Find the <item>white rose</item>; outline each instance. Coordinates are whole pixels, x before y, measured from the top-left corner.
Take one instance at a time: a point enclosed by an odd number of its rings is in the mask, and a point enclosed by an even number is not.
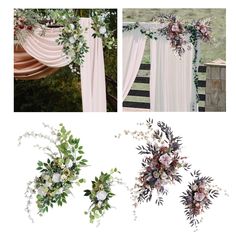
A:
[[[58,194],[58,195],[63,193],[63,188],[61,188],[57,190],[56,194]]]
[[[68,168],[70,168],[74,165],[73,164],[72,160],[69,160],[66,164],[67,169]]]
[[[72,35],[69,39],[69,42],[72,44],[74,44],[76,40],[75,39]]]
[[[59,183],[61,180],[61,175],[59,173],[55,173],[54,175],[53,173],[52,181],[55,183]]]
[[[105,26],[101,26],[99,30],[99,33],[103,35],[104,34],[106,33],[106,27]]]
[[[98,191],[96,195],[97,200],[100,201],[104,201],[106,198],[108,194],[104,191]]]
[[[75,25],[74,24],[70,24],[70,27],[73,31],[75,29]]]
[[[38,188],[38,194],[42,196],[46,196],[48,189],[42,186]]]

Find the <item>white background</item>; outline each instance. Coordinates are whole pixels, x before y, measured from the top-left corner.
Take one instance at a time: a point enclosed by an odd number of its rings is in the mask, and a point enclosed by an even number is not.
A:
[[[236,235],[234,223],[236,209],[234,200],[235,196],[235,116],[236,86],[234,73],[236,44],[235,43],[236,29],[235,25],[236,19],[234,8],[228,1],[199,0],[194,2],[186,1],[150,1],[129,0],[117,3],[111,0],[88,1],[65,1],[57,2],[41,0],[38,4],[34,1],[12,1],[7,2],[1,1],[0,17],[1,27],[1,42],[0,46],[1,56],[0,93],[1,120],[0,129],[1,161],[0,178],[1,182],[0,203],[0,235],[37,235],[96,235],[100,236],[109,235],[199,235],[213,234],[218,235]],[[106,7],[119,8],[119,26],[122,26],[121,7],[139,7],[158,8],[167,7],[213,8],[222,7],[227,7],[227,113],[132,113],[91,114],[79,113],[13,113],[13,106],[13,8],[28,7],[40,8],[45,7],[53,8],[58,7],[64,8],[69,7],[77,8]],[[128,192],[123,187],[116,187],[114,190],[117,194],[112,203],[116,208],[107,213],[102,220],[99,228],[88,223],[90,219],[82,213],[89,207],[89,200],[83,197],[83,190],[90,186],[90,181],[102,171],[106,171],[112,167],[118,167],[122,172],[123,178],[131,187],[140,166],[141,158],[135,149],[136,143],[131,138],[115,139],[114,135],[126,128],[132,129],[137,122],[143,121],[150,117],[164,121],[171,126],[175,134],[183,137],[183,154],[189,157],[189,161],[197,169],[201,169],[203,174],[212,176],[217,184],[228,191],[230,197],[221,196],[215,201],[210,210],[205,213],[203,222],[200,226],[198,232],[194,233],[186,221],[182,206],[179,202],[179,196],[190,180],[189,175],[184,175],[184,180],[182,185],[171,186],[162,208],[152,204],[144,204],[137,209],[138,221],[133,221],[132,210]],[[89,181],[79,188],[75,187],[73,191],[74,195],[67,204],[60,208],[55,208],[43,217],[36,217],[36,223],[32,224],[28,219],[24,211],[25,203],[24,192],[28,181],[34,177],[36,173],[35,169],[37,161],[46,158],[41,152],[32,148],[32,142],[24,141],[21,147],[17,147],[17,138],[26,131],[33,130],[43,131],[41,122],[45,122],[56,127],[61,122],[65,124],[66,128],[71,129],[74,135],[80,137],[85,151],[85,157],[91,165],[80,173]],[[119,39],[119,53],[121,52],[121,43]],[[121,29],[118,37],[121,39]],[[121,58],[121,53],[119,55],[119,63]],[[121,86],[118,93],[121,94]]]

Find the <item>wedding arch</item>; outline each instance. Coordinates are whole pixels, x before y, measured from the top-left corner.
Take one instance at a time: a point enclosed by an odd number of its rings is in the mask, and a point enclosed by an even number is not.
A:
[[[209,42],[211,38],[210,19],[203,19],[191,22],[183,22],[173,15],[162,15],[150,22],[123,23],[123,101],[129,92],[138,73],[144,53],[145,45],[148,38],[150,41],[150,62],[151,66],[150,73],[150,111],[198,111],[198,102],[199,98],[198,91],[198,70],[200,55],[200,41]]]
[[[101,10],[93,11],[90,17],[80,17],[76,10],[70,9],[40,9],[30,10],[16,9],[14,17],[14,36],[15,40],[14,47],[14,78],[17,80],[35,80],[43,78],[55,72],[60,68],[68,65],[73,73],[80,74],[83,111],[88,112],[105,112],[107,107],[106,102],[106,95],[105,72],[103,49],[105,47],[110,49],[116,47],[116,41],[112,32],[109,31],[106,22],[107,12]]]

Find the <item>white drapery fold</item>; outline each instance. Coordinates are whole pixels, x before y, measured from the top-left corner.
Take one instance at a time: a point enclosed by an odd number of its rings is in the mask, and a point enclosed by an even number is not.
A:
[[[63,52],[63,45],[60,45],[55,41],[59,38],[62,28],[46,28],[43,32],[41,28],[36,28],[33,33],[29,33],[22,43],[22,47],[29,56],[36,60],[33,65],[29,65],[29,63],[24,61],[29,58],[24,54],[15,51],[15,63],[14,67],[15,69],[14,73],[18,79],[28,79],[39,79],[41,71],[38,71],[38,76],[31,75],[30,73],[35,73],[35,65],[37,65],[39,69],[52,72],[57,70],[55,68],[63,67],[71,63],[72,60]],[[83,109],[84,112],[106,112],[106,96],[105,75],[103,51],[102,40],[99,38],[95,38],[92,36],[94,32],[91,27],[92,21],[90,18],[80,18],[80,24],[84,30],[84,34],[89,50],[85,55],[84,62],[81,66],[81,85]],[[49,66],[49,69],[45,68]]]
[[[87,52],[85,56],[83,65],[81,67],[81,84],[83,103],[83,111],[88,112],[106,112],[106,93],[105,74],[104,61],[102,41],[100,38],[96,37],[96,38],[92,37],[94,32],[91,26],[92,20],[89,18],[81,18],[80,23],[83,29],[88,28],[84,35],[87,42],[89,48],[89,52]]]
[[[173,52],[173,48],[170,47],[170,42],[163,37],[159,37],[158,40],[150,40],[151,61],[150,82],[150,111],[169,111],[173,112],[178,111],[192,111],[193,105],[193,99],[196,98],[196,93],[194,94],[192,74],[192,70],[193,50],[192,45],[190,50],[186,49],[185,53],[180,57]]]
[[[146,39],[146,37],[142,34],[141,34],[139,29],[134,30],[126,32],[123,32],[123,100],[126,98],[138,73],[139,69],[142,59],[145,47]]]
[[[33,33],[28,33],[28,35],[26,39],[22,42],[22,46],[27,53],[40,62],[45,65],[52,68],[63,67],[71,63],[71,59],[63,52],[63,45],[59,45],[56,41],[59,37],[60,32],[61,33],[62,28],[45,28],[47,29],[36,28]]]

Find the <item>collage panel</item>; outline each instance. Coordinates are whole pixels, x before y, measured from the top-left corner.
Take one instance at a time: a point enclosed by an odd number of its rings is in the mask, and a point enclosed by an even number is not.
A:
[[[226,9],[216,9],[212,8],[206,9],[138,9],[123,9],[123,111],[164,112],[222,112],[226,111]]]
[[[14,112],[83,112],[117,112],[117,9],[14,9]]]
[[[80,235],[113,236],[129,235],[142,236],[157,234],[191,236],[202,235],[236,235],[234,221],[236,188],[233,174],[235,161],[233,152],[235,127],[235,94],[234,66],[236,30],[233,4],[219,0],[178,1],[168,0],[125,1],[103,0],[70,1],[52,2],[48,1],[13,0],[1,3],[0,20],[3,24],[0,48],[2,52],[2,62],[0,82],[0,100],[2,115],[0,142],[2,147],[1,172],[1,235],[48,236]],[[226,79],[226,60],[227,64],[227,84]]]

